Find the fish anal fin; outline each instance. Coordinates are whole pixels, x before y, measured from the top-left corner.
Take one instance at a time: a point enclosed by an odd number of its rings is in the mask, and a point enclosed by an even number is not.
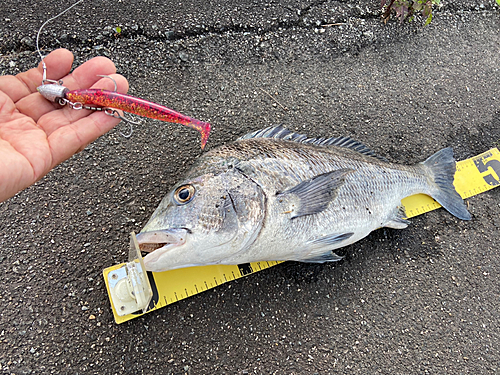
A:
[[[406,214],[404,206],[403,207],[402,205],[397,207],[392,216],[388,221],[388,222],[383,225],[385,227],[396,229],[403,229],[407,227],[410,222],[406,219]]]
[[[345,176],[354,171],[351,169],[341,169],[325,173],[314,177],[310,179],[303,181],[294,187],[278,194],[278,196],[294,195],[297,199],[297,206],[291,210],[291,219],[307,215],[315,214],[322,211],[327,208],[328,204],[336,198],[339,189],[344,183]]]
[[[307,241],[308,249],[308,253],[304,259],[300,259],[301,262],[317,263],[332,262],[341,260],[343,257],[336,254],[331,250],[334,249],[347,245],[348,243],[344,245],[342,243],[350,238],[354,233],[352,232],[347,232],[349,233],[333,234],[326,235],[316,238]]]
[[[300,260],[301,262],[310,263],[317,263],[334,262],[339,261],[343,259],[343,256],[340,256],[335,253],[331,251],[329,251],[325,253],[314,257]]]

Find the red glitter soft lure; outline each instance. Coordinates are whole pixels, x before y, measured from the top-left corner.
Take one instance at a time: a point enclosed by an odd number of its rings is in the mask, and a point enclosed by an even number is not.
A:
[[[64,86],[60,82],[48,84],[43,83],[52,81],[44,80],[41,85],[37,89],[42,96],[50,101],[56,102],[62,105],[68,105],[74,109],[85,109],[102,111],[111,116],[130,122],[130,121],[119,115],[116,110],[120,110],[140,116],[184,125],[199,131],[201,135],[201,149],[205,147],[211,128],[210,124],[190,117],[153,102],[132,96],[112,91],[97,89],[70,90]]]
[[[115,91],[96,89],[70,90],[63,86],[63,82],[50,80],[46,79],[46,66],[39,48],[39,38],[42,28],[48,23],[71,9],[84,0],[80,0],[75,3],[60,13],[46,21],[39,29],[36,40],[36,46],[42,62],[43,70],[43,74],[42,85],[37,88],[40,94],[49,101],[55,102],[61,105],[68,105],[74,109],[87,109],[91,110],[102,111],[109,115],[122,120],[133,123],[119,114],[118,110],[162,121],[177,123],[190,127],[200,132],[201,136],[201,149],[205,147],[211,128],[210,124],[187,116],[163,106],[147,100],[116,92],[116,81],[115,84]]]

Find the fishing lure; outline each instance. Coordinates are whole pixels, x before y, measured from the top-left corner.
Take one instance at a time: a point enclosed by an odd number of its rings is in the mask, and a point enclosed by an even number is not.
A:
[[[116,83],[111,77],[103,76],[112,79],[115,84],[115,91],[96,89],[70,90],[64,86],[62,80],[56,81],[47,79],[47,68],[39,47],[39,39],[42,28],[49,22],[57,18],[84,0],[80,0],[75,3],[60,13],[43,23],[37,34],[36,43],[36,47],[41,59],[43,70],[42,85],[37,88],[38,92],[47,100],[58,103],[61,105],[68,105],[75,110],[86,109],[98,111],[102,111],[108,115],[125,121],[131,123],[135,123],[119,114],[119,110],[145,117],[184,125],[199,131],[201,135],[201,148],[204,149],[210,132],[211,127],[209,123],[198,120],[182,114],[159,104],[146,100],[132,96],[116,92]]]
[[[181,124],[199,131],[201,135],[201,149],[205,147],[211,128],[210,124],[187,116],[159,104],[129,95],[107,90],[95,89],[70,90],[59,82],[46,84],[42,80],[42,85],[37,88],[38,92],[47,100],[58,103],[61,105],[68,105],[75,110],[84,109],[102,111],[111,116],[130,122],[130,120],[123,117],[116,111],[118,110],[157,120]]]

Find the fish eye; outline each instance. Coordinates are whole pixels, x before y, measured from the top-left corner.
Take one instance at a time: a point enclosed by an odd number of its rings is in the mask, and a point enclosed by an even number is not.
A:
[[[174,196],[175,203],[181,205],[188,203],[193,198],[195,193],[195,189],[193,185],[183,185],[176,189]]]

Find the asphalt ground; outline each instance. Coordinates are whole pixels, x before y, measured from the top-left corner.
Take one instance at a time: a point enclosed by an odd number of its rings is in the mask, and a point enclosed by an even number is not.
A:
[[[317,265],[288,262],[200,294],[119,326],[114,323],[101,273],[104,268],[127,260],[129,232],[140,230],[162,198],[201,153],[198,133],[181,126],[145,120],[128,139],[119,134],[130,129],[122,124],[52,171],[46,178],[0,205],[0,369],[9,374],[422,374],[494,374],[500,369],[499,265],[500,188],[466,200],[473,219],[464,223],[441,209],[413,219],[406,230],[381,229],[345,250],[346,259],[336,264]],[[392,161],[408,164],[419,162],[441,148],[452,146],[459,161],[500,145],[500,9],[493,0],[444,2],[427,28],[419,18],[413,24],[380,21],[379,1],[193,1],[187,2],[133,1],[87,1],[46,27],[40,38],[44,53],[63,46],[75,53],[75,65],[100,54],[111,58],[130,83],[129,93],[158,102],[214,125],[207,149],[214,148],[250,131],[277,124],[314,136],[353,136]],[[15,74],[39,64],[34,44],[39,25],[68,5],[52,1],[32,3],[7,0],[0,5],[0,74]]]

